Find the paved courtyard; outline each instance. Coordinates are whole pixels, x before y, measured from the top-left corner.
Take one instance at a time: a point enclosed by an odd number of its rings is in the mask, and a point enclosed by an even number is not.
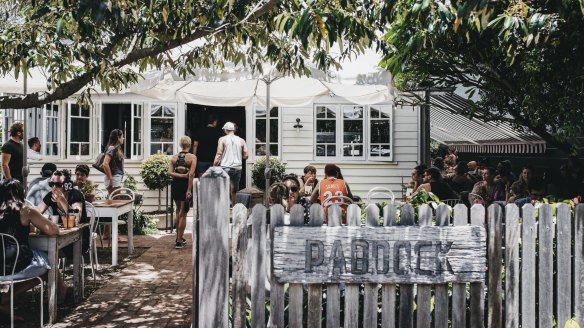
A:
[[[105,286],[97,290],[74,310],[70,315],[52,326],[54,327],[190,327],[191,322],[192,290],[192,252],[191,233],[184,237],[189,241],[184,249],[174,249],[174,234],[165,234],[150,236],[135,236],[135,247],[150,247],[147,251],[130,263],[113,278],[107,281]],[[92,283],[90,279],[86,283]]]

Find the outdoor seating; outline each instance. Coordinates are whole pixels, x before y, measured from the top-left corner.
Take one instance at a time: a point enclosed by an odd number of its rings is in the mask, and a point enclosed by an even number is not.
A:
[[[394,204],[395,200],[395,196],[393,192],[389,189],[384,187],[375,187],[371,189],[370,189],[367,195],[367,204],[371,204],[371,198],[375,196],[381,196],[385,198],[390,199],[390,204]]]
[[[95,272],[98,268],[99,263],[98,262],[96,240],[98,237],[96,230],[98,226],[99,220],[96,216],[96,212],[93,204],[87,202],[85,203],[87,214],[90,219],[90,223],[89,227],[90,231],[90,244],[89,251],[92,276],[95,284],[96,282],[96,274]]]
[[[135,194],[131,189],[127,188],[120,188],[115,190],[109,195],[108,199],[111,200],[119,199],[120,200],[130,200],[135,201]],[[112,222],[110,221],[100,221],[98,225],[107,226],[111,226]],[[126,220],[118,220],[118,225],[125,225],[127,224]],[[100,234],[100,243],[103,248],[103,241],[102,234]],[[108,247],[111,247],[111,237],[108,243]]]
[[[18,276],[18,272],[15,276],[15,270],[19,255],[19,243],[13,236],[6,234],[0,232],[0,236],[2,248],[3,259],[6,259],[6,249],[4,246],[9,242],[15,245],[17,251],[13,266],[11,271],[6,272],[6,267],[2,264],[2,274],[0,277],[0,285],[9,285],[10,289],[10,307],[11,327],[14,327],[14,284],[35,279],[39,280],[40,286],[40,296],[39,300],[40,308],[40,326],[43,327],[43,308],[42,304],[44,291],[43,281],[41,277],[46,271],[38,276],[30,278],[22,278]]]

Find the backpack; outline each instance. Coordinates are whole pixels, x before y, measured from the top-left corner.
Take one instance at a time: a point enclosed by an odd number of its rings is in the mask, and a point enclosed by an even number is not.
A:
[[[105,153],[103,151],[101,154],[100,152],[95,161],[92,165],[95,169],[103,173],[105,173],[104,166]]]

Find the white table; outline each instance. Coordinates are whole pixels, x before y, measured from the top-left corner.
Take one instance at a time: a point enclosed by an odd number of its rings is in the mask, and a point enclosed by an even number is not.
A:
[[[59,259],[58,256],[59,250],[68,245],[73,244],[73,259],[74,271],[73,280],[74,300],[77,304],[81,300],[84,286],[82,284],[81,274],[83,274],[81,257],[82,241],[82,229],[88,227],[88,224],[81,224],[76,227],[69,229],[60,229],[59,235],[55,236],[50,236],[39,234],[33,234],[29,235],[29,244],[31,249],[40,250],[48,252],[48,261],[51,268],[48,272],[48,290],[47,292],[49,300],[49,324],[53,324],[57,316],[57,281],[59,273],[58,263]]]
[[[133,242],[133,200],[121,200],[113,200],[97,201],[93,203],[96,213],[96,217],[103,218],[111,217],[112,221],[111,233],[112,257],[112,266],[118,266],[118,224],[119,216],[128,213],[127,227],[128,233],[128,253],[132,254],[134,249]]]

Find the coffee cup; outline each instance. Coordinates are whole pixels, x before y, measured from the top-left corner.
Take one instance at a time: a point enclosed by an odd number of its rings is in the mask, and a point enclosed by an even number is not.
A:
[[[65,229],[69,229],[75,227],[75,217],[76,216],[72,215],[67,216],[69,217],[63,216],[61,218],[63,224],[63,228]]]

